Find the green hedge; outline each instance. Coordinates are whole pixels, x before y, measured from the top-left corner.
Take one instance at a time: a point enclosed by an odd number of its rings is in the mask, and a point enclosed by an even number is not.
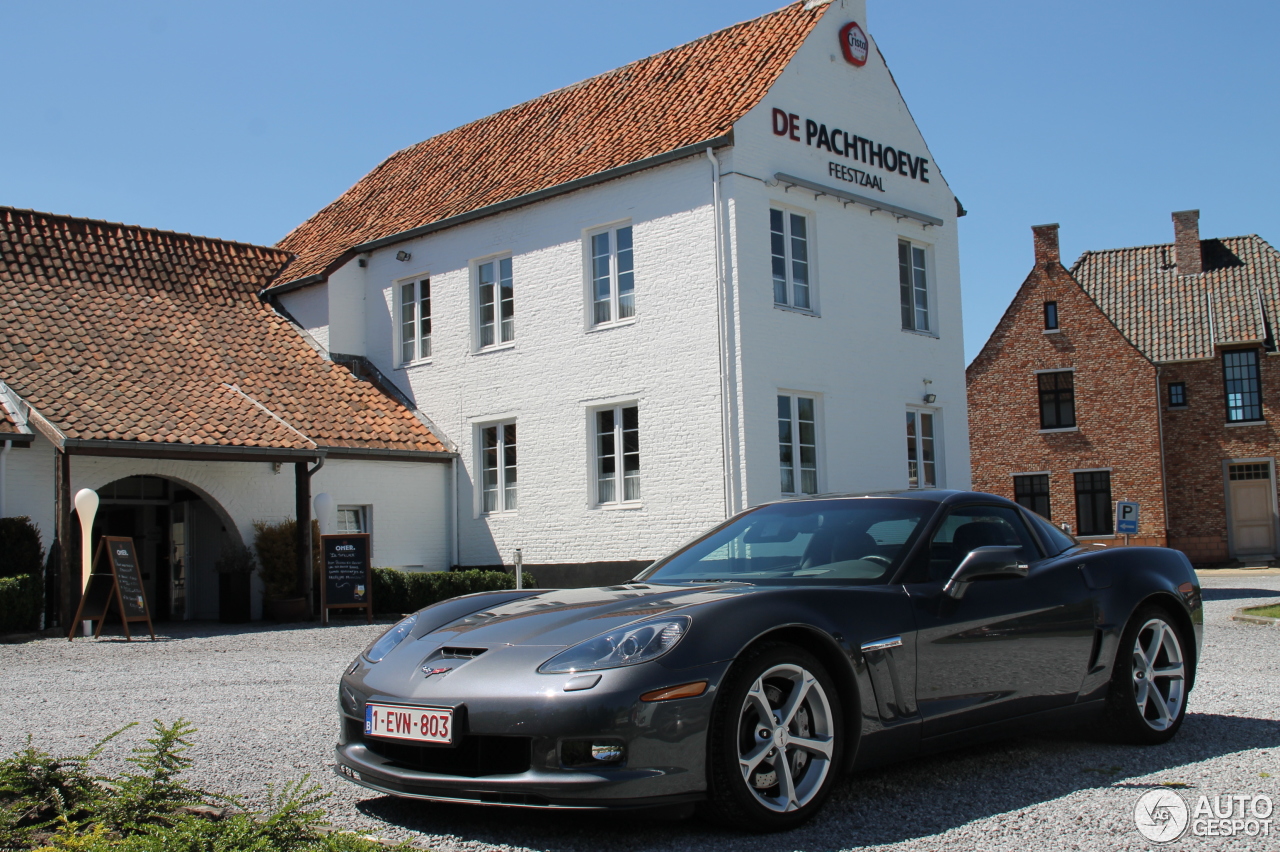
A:
[[[0,577],[14,577],[28,574],[39,575],[44,558],[38,527],[27,517],[0,517]]]
[[[0,578],[0,633],[29,632],[38,630],[42,600],[40,575],[39,573]]]
[[[411,573],[392,568],[373,568],[373,601],[376,612],[401,614],[414,612],[424,607],[450,598],[477,592],[515,588],[515,575],[503,571],[489,570],[472,570]],[[535,588],[535,581],[532,575],[524,572],[524,587]]]

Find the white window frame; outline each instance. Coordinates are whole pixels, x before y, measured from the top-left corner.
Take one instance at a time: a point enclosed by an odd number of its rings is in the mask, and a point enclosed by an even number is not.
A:
[[[635,297],[635,235],[633,222],[626,220],[585,231],[583,244],[586,285],[586,316],[588,328],[601,328],[634,323],[636,318]],[[608,258],[608,279],[609,293],[607,300],[596,300],[596,261],[595,246],[596,238],[603,235],[609,235],[609,254],[601,256]],[[630,257],[630,270],[619,271],[618,232],[626,230],[630,238],[630,246],[626,251]],[[623,317],[620,312],[627,306],[620,291],[621,278],[625,275],[630,275],[631,285],[629,304],[630,315]],[[609,318],[597,319],[597,304],[603,305],[609,312]]]
[[[395,361],[400,366],[431,362],[432,354],[432,313],[431,276],[427,273],[399,279],[395,282],[392,295],[393,311],[395,322]],[[412,286],[414,298],[412,304],[414,315],[411,319],[406,320],[403,292],[405,286]],[[425,283],[427,291],[427,332],[423,336],[421,326],[422,288]],[[404,341],[404,326],[408,320],[414,323],[416,335],[413,341]],[[405,359],[405,342],[411,343],[413,357]]]
[[[904,243],[909,247],[908,254],[910,265],[910,309],[911,325],[902,325],[903,331],[938,337],[938,322],[933,270],[934,260],[931,245],[899,233],[895,243],[895,268],[898,273],[898,302],[900,310],[905,307],[902,303],[902,270],[901,247]],[[925,264],[923,268],[924,286],[921,287],[916,275],[916,265],[917,251]],[[924,326],[919,325],[920,311],[918,296],[921,292],[924,296]]]
[[[598,405],[590,408],[588,426],[591,451],[591,505],[604,508],[624,508],[641,506],[642,496],[641,485],[642,457],[640,441],[639,402],[635,400],[626,400],[607,405]],[[602,451],[604,434],[600,428],[600,415],[606,412],[613,412],[612,451],[609,457],[613,463],[611,499],[606,499],[601,486],[605,479],[602,469],[605,456]],[[634,454],[626,452],[624,420],[626,409],[636,409],[636,450]],[[626,456],[634,455],[638,464],[634,478],[626,476]],[[634,487],[628,490],[628,478]]]
[[[519,445],[517,421],[513,418],[475,424],[475,442],[477,481],[477,515],[511,514],[518,510],[518,451]],[[490,448],[486,442],[491,429],[497,442],[493,448],[496,464],[493,468],[488,467],[488,455]],[[493,489],[489,488],[488,473],[492,468],[494,475]],[[488,506],[488,496],[493,493],[493,507]],[[508,449],[514,457],[508,458]]]
[[[797,311],[808,314],[818,314],[815,216],[812,212],[774,201],[769,201],[767,229],[770,252],[769,279],[774,307],[781,310]],[[805,222],[804,244],[806,256],[807,294],[808,305],[797,305],[793,224],[793,217],[798,217]],[[786,302],[778,301],[778,283],[774,271],[775,254],[773,241],[774,235],[773,216],[775,210],[783,217],[783,240]]]
[[[908,489],[919,490],[933,490],[945,487],[944,482],[944,468],[942,460],[942,433],[940,412],[936,409],[913,406],[908,406],[903,422],[907,427],[908,433],[906,481]],[[926,462],[924,456],[926,440],[932,443],[932,462]],[[925,482],[925,464],[931,464],[933,469],[933,482]],[[932,435],[926,438],[923,433],[924,416],[930,418],[929,423]],[[916,482],[912,484],[912,469],[913,463],[917,468]],[[914,436],[910,426],[914,415]]]
[[[515,345],[514,300],[514,259],[512,253],[502,253],[474,260],[471,265],[472,293],[474,302],[473,321],[475,345],[474,349],[478,352],[510,348]],[[483,341],[485,332],[483,293],[482,289],[485,285],[481,280],[482,271],[486,265],[493,265],[495,278],[492,284],[494,288],[494,320],[492,324],[493,340],[487,343]],[[502,310],[503,300],[501,296],[502,266],[504,262],[508,264],[511,271],[512,293],[510,315],[504,316]],[[510,337],[503,339],[508,320],[510,324]]]
[[[775,421],[777,425],[780,493],[784,495],[818,494],[823,492],[821,432],[821,396],[811,392],[778,389],[775,396]],[[810,403],[812,410],[812,444],[802,441],[802,400]],[[804,447],[811,447],[813,458],[813,477],[812,490],[805,489]],[[782,407],[784,397],[788,408],[787,435],[784,437]],[[789,472],[792,490],[786,490],[786,476]],[[788,456],[790,460],[789,467],[785,460]],[[789,443],[784,438],[789,437]]]
[[[372,533],[372,505],[340,505],[336,506],[335,530],[338,534],[353,533]],[[359,521],[359,529],[354,530],[342,528],[342,518],[344,512],[355,512]]]

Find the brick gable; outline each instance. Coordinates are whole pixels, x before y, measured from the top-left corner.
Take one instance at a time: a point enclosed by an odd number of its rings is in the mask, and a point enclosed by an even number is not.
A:
[[[1142,506],[1141,538],[1163,541],[1166,526],[1160,472],[1159,416],[1155,400],[1155,368],[1119,330],[1057,258],[1056,225],[1050,233],[1038,228],[1037,261],[984,347],[967,371],[971,450],[975,489],[1014,498],[1013,474],[1049,471],[1052,521],[1077,527],[1073,469],[1110,468],[1113,499],[1138,500]],[[1037,371],[1074,369],[1076,431],[1041,431]],[[1060,331],[1045,334],[1043,304],[1048,301],[1057,302]]]

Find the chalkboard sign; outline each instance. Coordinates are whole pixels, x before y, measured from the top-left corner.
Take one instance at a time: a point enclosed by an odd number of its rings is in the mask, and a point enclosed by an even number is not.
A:
[[[329,609],[366,609],[368,621],[372,621],[371,542],[369,534],[322,535],[324,574],[321,590],[322,623],[328,624]]]
[[[149,618],[143,586],[132,539],[126,538],[109,538],[107,542],[111,564],[115,573],[120,597],[128,620],[138,620]]]
[[[104,536],[99,542],[93,561],[89,580],[72,623],[69,640],[74,639],[77,624],[86,620],[99,622],[93,636],[100,636],[113,599],[117,605],[126,639],[131,641],[130,622],[146,621],[153,642],[156,638],[147,607],[134,544],[130,537]],[[106,555],[106,567],[101,563]]]

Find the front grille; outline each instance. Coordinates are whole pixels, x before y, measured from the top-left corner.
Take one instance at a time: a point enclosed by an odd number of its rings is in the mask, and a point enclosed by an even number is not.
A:
[[[532,738],[470,735],[462,738],[457,746],[424,746],[365,737],[364,741],[367,748],[395,766],[409,770],[462,777],[476,777],[523,773],[531,768]]]

